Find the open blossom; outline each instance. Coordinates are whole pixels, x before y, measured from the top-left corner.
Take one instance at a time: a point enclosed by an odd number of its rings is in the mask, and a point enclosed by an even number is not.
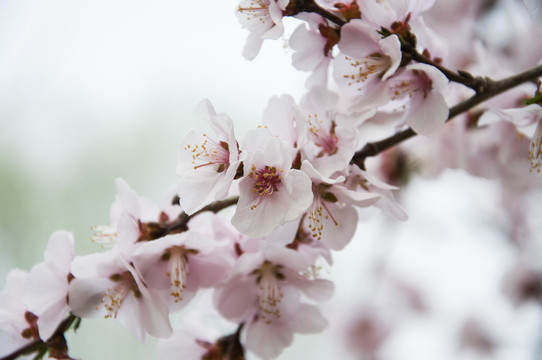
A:
[[[396,72],[400,64],[402,56],[400,41],[395,34],[382,39],[381,35],[368,23],[357,19],[353,19],[341,28],[341,38],[338,44],[341,53],[336,57],[334,69],[334,78],[345,95],[352,97],[353,102],[352,109],[361,109],[382,105],[388,101],[390,97],[388,85],[385,81]]]
[[[37,325],[38,325],[40,337],[45,340],[49,339],[59,325],[68,315],[70,311],[67,300],[70,279],[71,281],[70,269],[71,263],[74,257],[74,241],[71,233],[64,231],[57,231],[51,235],[46,249],[44,255],[44,262],[33,266],[29,273],[25,284],[24,301],[27,306],[29,311],[38,316]]]
[[[406,99],[409,101],[404,105],[408,109],[404,112],[403,121],[419,134],[430,136],[437,134],[447,120],[449,111],[448,106],[444,98],[443,93],[446,89],[448,84],[448,79],[438,70],[434,67],[426,64],[410,64],[400,73],[395,75],[389,80],[394,100],[399,99]]]
[[[239,258],[230,279],[215,292],[215,302],[219,311],[226,319],[236,322],[245,322],[246,341],[245,345],[248,350],[265,359],[275,358],[292,342],[294,332],[309,333],[322,331],[328,324],[315,306],[304,301],[302,295],[318,301],[326,300],[332,295],[333,287],[329,281],[320,279],[311,280],[300,275],[310,264],[307,258],[297,251],[261,241],[261,250],[256,253],[245,253]]]
[[[322,87],[313,87],[309,93],[303,97],[299,106],[305,111],[304,138],[300,143],[305,160],[309,160],[318,171],[327,177],[338,171],[343,171],[349,163],[358,147],[358,132],[355,126],[355,122],[352,117],[341,114],[338,109],[338,95]]]
[[[241,233],[253,237],[261,237],[270,233],[273,229],[282,224],[299,218],[312,202],[311,180],[301,170],[291,169],[292,159],[288,145],[281,140],[272,136],[266,129],[258,129],[248,133],[243,142],[243,151],[248,151],[248,156],[244,163],[244,176],[239,183],[239,199],[232,223]]]
[[[180,178],[178,189],[182,208],[188,214],[192,214],[209,203],[226,197],[236,174],[239,163],[239,149],[235,138],[232,120],[226,114],[217,114],[208,100],[203,100],[197,107],[196,113],[209,124],[217,136],[216,140],[205,134],[201,135],[193,131],[189,132],[183,141],[179,152],[177,168],[177,174]]]
[[[315,240],[321,241],[333,250],[342,250],[352,238],[357,227],[358,221],[358,215],[353,205],[364,206],[370,206],[380,199],[381,195],[377,193],[367,192],[355,192],[348,189],[344,185],[345,178],[340,176],[333,179],[327,178],[317,172],[310,162],[304,161],[301,169],[310,177],[313,184],[313,189],[314,199],[303,220],[306,229]]]
[[[96,234],[91,238],[94,242],[106,245],[111,245],[117,242],[119,235],[119,226],[128,226],[137,228],[130,232],[134,237],[131,241],[143,240],[146,236],[147,229],[143,229],[145,223],[150,222],[163,222],[176,217],[181,211],[180,205],[171,205],[172,194],[166,194],[167,201],[159,206],[148,199],[140,196],[131,188],[125,180],[118,178],[115,181],[116,190],[115,201],[111,206],[110,211],[110,224],[96,226],[92,228]],[[120,220],[123,216],[127,216],[131,221]]]
[[[72,264],[71,271],[75,278],[70,282],[69,293],[69,304],[73,313],[81,318],[92,318],[96,317],[115,318],[137,338],[141,341],[145,340],[147,334],[161,338],[169,337],[173,333],[168,317],[168,308],[161,296],[147,286],[139,273],[134,267],[116,247],[105,252],[76,257]]]
[[[134,264],[141,274],[143,279],[150,289],[162,294],[165,302],[169,304],[170,310],[176,310],[186,305],[200,287],[209,287],[217,285],[225,276],[231,267],[227,252],[212,241],[194,232],[186,232],[172,235],[142,244],[134,253]]]
[[[264,39],[271,39],[276,40],[283,34],[284,28],[282,22],[283,12],[287,6],[290,0],[242,0],[239,4],[236,12],[239,22],[248,29],[250,33],[243,51],[243,55],[246,59],[251,60],[255,58],[260,49]]]

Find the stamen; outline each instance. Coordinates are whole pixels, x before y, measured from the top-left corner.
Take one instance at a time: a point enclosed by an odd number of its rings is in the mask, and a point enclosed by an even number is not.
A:
[[[279,319],[281,316],[279,305],[284,295],[281,290],[280,281],[284,280],[284,275],[281,273],[282,265],[274,265],[268,261],[265,261],[260,268],[253,271],[252,275],[257,275],[258,293],[258,299],[261,318],[265,321],[266,324],[270,324],[273,319]]]
[[[93,231],[94,235],[90,237],[90,240],[95,243],[100,244],[102,248],[109,247],[115,243],[117,239],[117,230],[115,227],[106,225],[98,225],[91,227],[91,231]]]
[[[331,213],[331,212],[326,205],[321,193],[321,189],[316,186],[313,186],[313,190],[314,198],[313,203],[308,212],[308,220],[309,222],[308,227],[312,234],[313,239],[322,240],[322,235],[324,227],[324,220],[331,219],[336,226],[340,225],[338,223]]]
[[[121,274],[114,274],[110,276],[110,280],[117,283],[113,288],[108,288],[105,293],[101,301],[101,303],[106,310],[105,318],[116,318],[119,310],[126,297],[132,292],[136,298],[141,298],[141,293],[133,276],[130,271],[126,271]]]
[[[171,290],[170,295],[174,298],[174,302],[179,302],[183,300],[182,294],[187,285],[187,279],[189,275],[188,256],[189,253],[197,253],[197,250],[186,249],[184,246],[173,246],[168,248],[162,256],[162,260],[168,261],[168,269],[166,273],[170,280],[170,288]]]
[[[251,207],[252,210],[259,206],[264,199],[272,195],[276,191],[278,191],[278,187],[277,185],[281,183],[283,170],[277,168],[273,166],[265,166],[264,168],[257,170],[255,165],[252,165],[251,171],[248,175],[249,177],[254,179],[253,190],[259,197],[258,203]]]
[[[217,172],[222,172],[229,164],[229,147],[227,143],[223,141],[217,142],[209,137],[205,134],[203,134],[204,140],[202,144],[198,145],[186,145],[185,150],[189,152],[192,157],[192,162],[194,165],[194,170],[205,166],[218,165],[216,169]]]
[[[314,114],[314,118],[311,114],[307,121],[309,128],[309,133],[312,135],[315,145],[321,148],[321,150],[317,155],[317,157],[321,157],[325,155],[331,156],[338,152],[338,138],[335,133],[335,129],[336,125],[335,121],[331,121],[331,126],[329,129],[323,121],[319,119],[317,114]]]
[[[353,80],[347,84],[350,86],[358,84],[360,85],[365,82],[370,78],[374,76],[382,76],[391,66],[391,59],[386,55],[379,53],[374,53],[369,55],[368,55],[361,59],[354,59],[345,55],[345,59],[349,61],[351,66],[355,68],[355,72],[349,75],[347,74],[343,75],[344,78]],[[361,90],[360,86],[357,90]]]
[[[243,7],[240,4],[237,10],[239,12],[246,16],[246,20],[259,19],[257,20],[264,24],[269,16],[269,9],[268,11],[269,0],[249,0],[247,6]]]

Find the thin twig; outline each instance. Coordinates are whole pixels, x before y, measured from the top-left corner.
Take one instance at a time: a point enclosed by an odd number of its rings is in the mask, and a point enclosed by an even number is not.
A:
[[[188,229],[188,223],[191,218],[204,212],[210,211],[216,213],[228,207],[235,205],[238,201],[238,197],[232,197],[227,199],[213,202],[201,209],[191,215],[188,215],[184,212],[179,215],[175,220],[168,224],[165,230],[166,234],[168,234],[185,231]]]

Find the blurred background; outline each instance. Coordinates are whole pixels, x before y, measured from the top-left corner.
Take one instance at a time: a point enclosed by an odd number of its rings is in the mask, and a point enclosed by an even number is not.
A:
[[[209,98],[217,111],[227,113],[234,121],[238,137],[257,126],[270,96],[289,92],[298,100],[303,93],[306,74],[294,70],[283,40],[265,42],[259,56],[250,63],[240,56],[248,33],[240,27],[234,15],[235,1],[75,1],[0,0],[0,289],[10,268],[28,269],[41,260],[49,235],[60,228],[74,232],[77,255],[97,251],[100,247],[90,242],[90,226],[109,223],[109,208],[115,196],[114,179],[122,176],[138,194],[159,202],[166,189],[176,184],[176,157],[180,142],[189,129],[206,130],[192,113],[200,100]],[[360,224],[357,237],[343,252],[335,254],[335,266],[323,269],[323,275],[336,281],[336,296],[322,307],[332,326],[322,335],[296,337],[295,345],[284,352],[280,359],[369,359],[371,346],[387,342],[381,353],[385,359],[540,359],[541,313],[536,302],[517,308],[503,296],[503,280],[516,261],[516,253],[500,223],[500,185],[494,181],[471,177],[462,171],[445,171],[436,179],[415,178],[399,199],[411,219],[404,224],[382,215]],[[115,321],[85,320],[77,334],[69,339],[72,357],[87,359],[153,359],[154,340],[141,345]],[[540,196],[538,192],[531,210],[540,218]]]

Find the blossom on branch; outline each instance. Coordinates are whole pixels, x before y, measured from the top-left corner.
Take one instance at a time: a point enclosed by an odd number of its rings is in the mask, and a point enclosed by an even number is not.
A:
[[[72,264],[71,271],[75,278],[70,282],[69,293],[69,305],[74,314],[83,318],[93,318],[98,317],[115,318],[139,340],[144,341],[147,334],[160,338],[171,336],[172,329],[168,317],[169,312],[167,305],[159,293],[149,288],[133,264],[127,261],[125,254],[121,253],[116,247],[105,252],[76,257]]]
[[[300,274],[310,266],[310,260],[295,250],[274,245],[268,242],[262,241],[258,252],[244,253],[237,262],[228,281],[215,292],[215,302],[219,312],[227,319],[238,323],[245,322],[245,345],[247,349],[264,359],[275,358],[293,341],[293,333],[308,333],[321,332],[328,324],[316,306],[305,302],[305,297],[318,301],[325,301],[333,294],[333,286],[330,281],[319,279],[309,279]]]
[[[448,106],[444,98],[443,93],[447,88],[448,80],[441,72],[434,67],[426,64],[417,63],[409,65],[399,73],[389,79],[391,89],[393,94],[393,100],[402,99],[406,99],[407,103],[403,106],[408,107],[404,113],[402,122],[406,122],[411,128],[419,134],[429,136],[436,135],[440,130],[446,121],[449,113]]]
[[[280,225],[298,219],[312,203],[311,181],[306,174],[299,170],[291,168],[292,160],[288,145],[283,141],[272,136],[266,128],[250,131],[245,137],[242,143],[242,149],[248,153],[247,157],[244,161],[244,175],[239,184],[239,199],[232,223],[241,233],[253,237],[262,237],[267,235]]]
[[[390,91],[386,80],[393,75],[400,65],[402,57],[400,41],[395,34],[384,38],[367,22],[355,18],[341,28],[341,38],[338,45],[341,52],[336,58],[334,65],[334,78],[342,92],[353,100],[352,109],[360,110],[369,107],[377,107],[386,103],[390,98]]]
[[[271,39],[276,40],[283,34],[284,28],[282,22],[283,12],[286,8],[290,0],[242,0],[239,4],[236,13],[238,19],[241,24],[248,29],[250,33],[243,51],[243,56],[248,60],[254,59],[258,53],[260,49],[264,39]]]
[[[239,160],[239,149],[234,134],[233,122],[226,114],[217,114],[208,100],[202,100],[197,108],[196,114],[211,126],[218,138],[214,139],[205,134],[200,135],[194,131],[189,132],[183,140],[179,153],[177,167],[177,174],[180,178],[178,189],[181,205],[186,214],[192,214],[212,201],[224,199],[227,195],[237,171]]]
[[[134,253],[134,264],[141,274],[144,281],[150,289],[162,295],[165,302],[169,304],[170,311],[175,311],[185,306],[192,298],[200,287],[212,287],[218,285],[230,270],[230,260],[223,248],[219,248],[214,242],[193,231],[183,233],[172,235],[142,244]]]

